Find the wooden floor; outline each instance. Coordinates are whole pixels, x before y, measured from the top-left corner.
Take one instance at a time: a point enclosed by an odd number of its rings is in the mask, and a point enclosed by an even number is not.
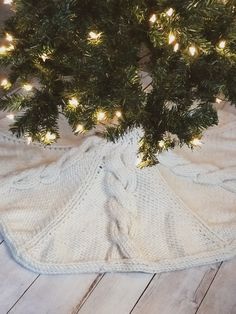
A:
[[[10,255],[4,242],[0,237],[0,314],[10,313],[19,314],[74,314],[78,313],[89,314],[175,314],[236,314],[236,260],[215,265],[170,273],[156,274],[126,273],[120,274],[97,274],[55,276],[45,276],[28,271],[16,263]]]
[[[129,313],[138,314],[191,314],[195,313],[202,314],[236,314],[236,260],[207,267],[202,267],[189,270],[154,275],[137,273],[123,274],[109,274],[95,275],[97,274],[62,276],[42,276],[29,271],[18,265],[12,258],[0,235],[0,314],[10,313],[19,314],[74,314],[78,313],[91,314],[125,314]],[[9,12],[0,0],[0,22],[5,19]]]

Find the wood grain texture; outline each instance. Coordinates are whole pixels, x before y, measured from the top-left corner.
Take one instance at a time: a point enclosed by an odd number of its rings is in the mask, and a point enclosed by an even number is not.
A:
[[[235,314],[236,312],[236,261],[235,259],[228,262],[223,263],[208,292],[202,302],[196,314]]]
[[[40,276],[36,282],[31,287],[27,292],[14,306],[9,313],[20,314],[24,313],[27,314],[45,314],[43,313],[52,314],[62,314],[75,313],[78,306],[90,288],[97,279],[98,276],[94,274],[87,275],[87,274],[82,275],[48,276]]]
[[[134,273],[123,273],[121,274],[117,273],[115,274],[106,274],[99,283],[83,306],[79,310],[79,314],[112,314],[122,314],[129,313],[136,301],[142,293],[150,281],[154,276],[150,274]]]
[[[208,267],[203,267],[169,273],[164,273],[159,276],[156,276],[152,281],[141,298],[132,311],[132,314],[154,314],[158,313],[165,314],[190,314],[195,313],[201,301],[213,279],[217,271],[219,266]]]
[[[18,299],[36,279],[37,279],[38,275],[25,269],[19,265],[13,260],[8,251],[4,243],[0,247],[0,313],[3,314],[7,312]]]

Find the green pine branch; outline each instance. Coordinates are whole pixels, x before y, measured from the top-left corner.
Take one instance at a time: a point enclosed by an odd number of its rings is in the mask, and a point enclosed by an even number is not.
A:
[[[137,127],[143,129],[143,136],[139,144],[139,151],[143,159],[142,166],[149,166],[158,162],[158,153],[176,146],[186,144],[193,148],[192,139],[201,137],[204,130],[217,123],[217,113],[213,107],[216,97],[221,94],[232,103],[236,103],[236,5],[235,0],[222,1],[218,0],[109,0],[66,0],[62,1],[52,0],[13,0],[13,8],[15,13],[6,23],[0,33],[5,46],[0,47],[0,66],[12,68],[7,82],[1,84],[4,94],[0,102],[0,109],[19,112],[11,129],[17,136],[29,135],[35,140],[50,144],[60,136],[57,123],[60,112],[66,117],[74,132],[90,130],[100,123],[106,127],[104,134],[109,140],[115,141],[131,130]],[[144,90],[140,80],[140,72],[144,68],[152,79],[151,88]],[[22,89],[19,95],[12,95],[9,85]],[[147,61],[140,56],[141,47],[145,47]],[[14,37],[12,42],[4,38],[7,33]],[[120,113],[115,124],[110,123],[118,112]]]

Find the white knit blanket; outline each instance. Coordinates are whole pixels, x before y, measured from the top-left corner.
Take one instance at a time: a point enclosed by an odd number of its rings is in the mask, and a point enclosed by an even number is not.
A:
[[[224,110],[219,110],[220,125],[207,131],[203,140],[204,144],[193,152],[186,148],[165,153],[160,156],[161,165],[141,170],[136,167],[136,150],[139,131],[134,131],[115,144],[109,143],[95,136],[90,135],[76,139],[62,122],[63,140],[49,150],[36,145],[26,145],[23,140],[16,140],[6,131],[9,121],[2,112],[0,116],[0,230],[14,258],[21,264],[34,271],[47,274],[89,272],[124,271],[158,272],[169,271],[213,263],[231,258],[236,255],[236,115],[235,110],[226,105]]]

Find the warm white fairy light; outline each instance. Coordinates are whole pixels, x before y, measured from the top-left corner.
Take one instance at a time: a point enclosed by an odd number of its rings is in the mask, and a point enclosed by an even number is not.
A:
[[[82,124],[78,124],[76,128],[75,133],[83,133],[84,131],[84,126]]]
[[[157,20],[157,18],[156,14],[154,14],[150,17],[149,21],[154,24]]]
[[[190,46],[189,48],[189,52],[191,56],[195,56],[197,52],[197,50],[195,46]]]
[[[226,41],[225,40],[221,40],[219,43],[219,45],[218,45],[220,49],[224,49],[226,46]]]
[[[194,146],[201,146],[202,144],[201,140],[198,138],[194,138],[194,139],[190,141],[190,145],[191,144]]]
[[[6,4],[11,5],[13,1],[14,0],[4,0],[4,2],[2,3]]]
[[[174,9],[173,8],[169,8],[166,12],[166,15],[170,17],[174,14]]]
[[[98,111],[100,112],[97,112],[97,119],[98,121],[102,121],[106,119],[106,113],[102,111]]]
[[[4,46],[0,46],[0,55],[3,55],[7,53],[7,47],[3,45]]]
[[[116,113],[115,114],[117,118],[121,118],[122,116],[122,115],[121,111],[116,111]]]
[[[1,82],[1,86],[4,87],[7,85],[8,85],[8,80],[7,79],[3,79]]]
[[[14,45],[12,44],[8,45],[10,46],[6,46],[4,45],[0,46],[0,55],[4,55],[5,54],[9,51],[11,51],[15,49]]]
[[[6,117],[10,120],[12,120],[12,122],[15,118],[14,114],[8,114]]]
[[[6,34],[6,40],[10,42],[14,41],[13,40],[13,36],[11,34],[7,33]]]
[[[158,142],[158,144],[160,148],[164,148],[165,146],[165,142],[166,141],[162,140]]]
[[[92,31],[89,33],[89,39],[92,40],[96,40],[100,39],[100,38],[102,34],[103,33],[99,33]]]
[[[217,97],[216,100],[215,100],[217,104],[220,104],[223,100]]]
[[[74,97],[69,100],[69,105],[73,107],[77,107],[79,103],[77,99],[77,98]]]
[[[2,88],[3,87],[5,89],[9,88],[11,85],[11,83],[6,79],[2,79],[0,84]]]
[[[176,43],[174,46],[173,50],[175,51],[173,52],[177,52],[178,51],[180,47],[179,43]]]
[[[168,43],[171,44],[176,40],[176,36],[171,32],[170,31],[168,38]]]
[[[32,91],[33,87],[31,84],[27,83],[23,85],[23,89],[28,92]]]
[[[49,56],[45,53],[44,52],[41,56],[41,58],[43,61],[44,62],[49,59]]]
[[[54,141],[56,138],[56,134],[52,133],[48,131],[45,136],[45,141],[50,142],[50,141]]]

